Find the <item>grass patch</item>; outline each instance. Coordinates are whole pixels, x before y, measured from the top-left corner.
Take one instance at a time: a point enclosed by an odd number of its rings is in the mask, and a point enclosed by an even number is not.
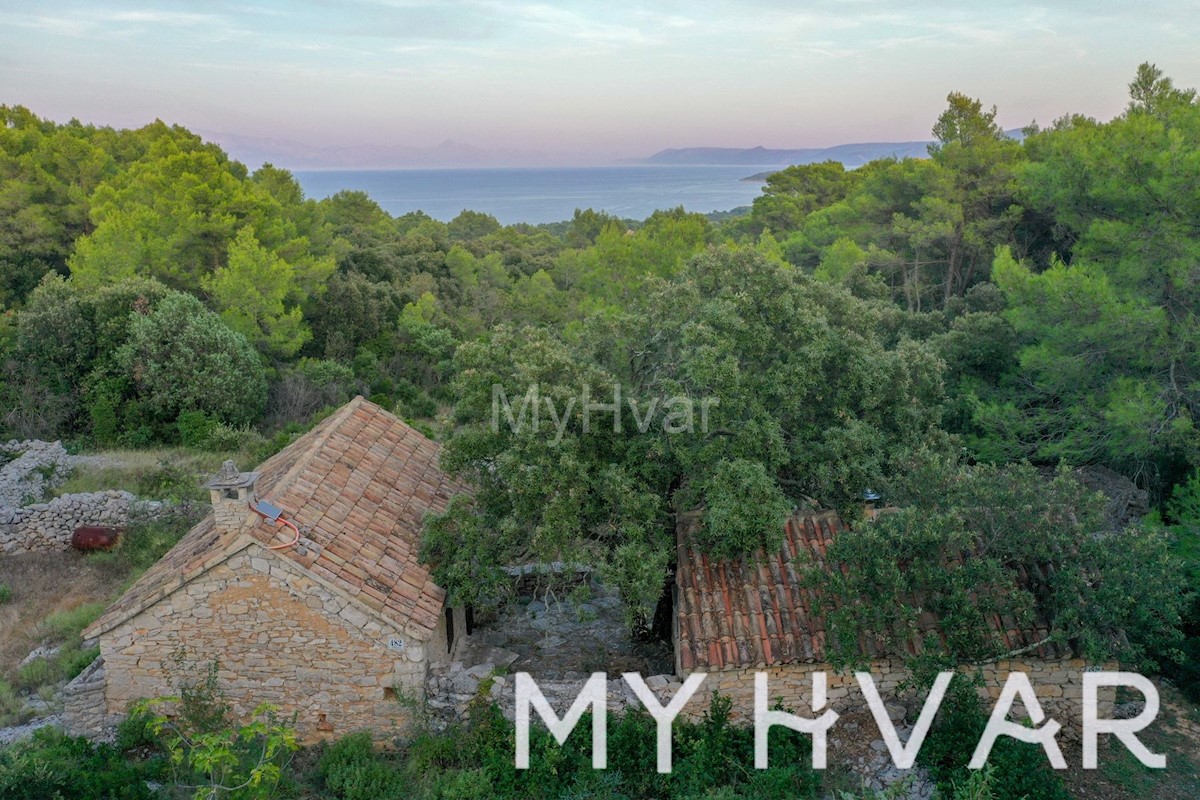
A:
[[[108,604],[104,602],[92,602],[80,605],[70,610],[54,613],[45,618],[39,625],[49,638],[63,640],[78,638],[83,629],[100,616]]]
[[[12,602],[13,594],[11,589],[8,585],[0,583],[0,605],[4,605]]]
[[[189,500],[203,501],[209,496],[203,485],[217,472],[224,459],[231,458],[240,465],[249,463],[250,456],[243,453],[223,453],[177,447],[139,450],[105,450],[90,454],[102,458],[103,462],[96,464],[81,464],[55,491],[55,495],[96,492],[112,489],[123,489],[144,498],[184,501]]]
[[[0,727],[20,724],[29,718],[29,714],[24,703],[17,695],[15,688],[7,682],[0,678]]]
[[[15,680],[15,686],[19,689],[35,690],[43,686],[50,686],[59,682],[62,673],[58,667],[57,658],[40,658],[32,661],[18,669]]]
[[[37,659],[18,669],[15,679],[16,687],[40,694],[62,682],[70,681],[85,669],[99,654],[99,647],[84,649],[76,638],[62,645],[58,653],[54,657]]]
[[[47,642],[59,642],[59,651],[51,657],[36,659],[16,669],[11,687],[37,693],[73,678],[85,669],[99,654],[99,648],[82,648],[81,631],[99,616],[108,605],[103,602],[92,602],[80,605],[70,610],[53,613],[37,624],[37,628]]]
[[[88,554],[90,563],[112,565],[126,577],[126,586],[162,557],[207,511],[207,507],[201,504],[193,504],[179,508],[176,514],[156,519],[132,520],[125,529],[120,546],[112,551]]]

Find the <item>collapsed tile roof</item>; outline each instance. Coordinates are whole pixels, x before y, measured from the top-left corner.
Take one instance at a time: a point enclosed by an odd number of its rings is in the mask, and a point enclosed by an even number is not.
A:
[[[826,662],[826,622],[821,613],[818,592],[803,576],[814,566],[827,570],[826,549],[838,535],[851,535],[835,511],[797,512],[786,521],[781,548],[768,556],[762,550],[741,559],[713,560],[689,543],[700,519],[696,513],[680,515],[677,529],[676,616],[676,638],[677,666],[681,672],[757,668],[783,664]],[[1009,615],[993,615],[988,621],[1002,643],[1012,651],[1030,647],[1030,655],[1053,659],[1058,653],[1051,644],[1040,644],[1048,635],[1048,626],[1038,623],[1023,629]],[[919,633],[904,645],[909,654],[916,653],[925,634],[940,633],[936,615],[924,610],[918,618]],[[860,637],[859,653],[869,659],[891,655],[884,644],[869,637]]]
[[[440,446],[380,407],[359,396],[258,467],[257,497],[278,506],[302,533],[301,546],[272,551],[302,567],[336,591],[352,599],[416,637],[426,639],[437,625],[446,594],[417,557],[424,514],[443,511],[453,495],[469,490],[448,477],[438,466]],[[246,524],[233,531],[218,530],[211,513],[192,529],[83,633],[86,640],[103,634],[166,597],[228,557],[231,548],[248,536],[266,546],[287,541],[279,527],[248,514]]]

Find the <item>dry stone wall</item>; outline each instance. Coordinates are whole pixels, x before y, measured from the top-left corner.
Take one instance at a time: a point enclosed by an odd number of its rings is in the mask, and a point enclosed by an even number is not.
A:
[[[86,459],[82,457],[69,455],[60,442],[46,442],[35,440],[11,440],[0,444],[0,508],[18,508],[41,499],[46,493],[60,484],[75,466]]]
[[[55,552],[69,549],[74,529],[83,526],[100,526],[123,527],[133,517],[150,518],[171,513],[171,507],[156,501],[141,501],[127,491],[108,490],[99,492],[61,495],[46,503],[38,503],[18,508],[0,509],[0,551],[7,553],[42,552]]]
[[[1011,672],[1026,672],[1044,712],[1062,723],[1064,738],[1077,738],[1081,717],[1082,677],[1090,665],[1081,659],[1063,660],[1005,660],[982,667],[983,684],[979,694],[991,708]],[[761,670],[767,674],[770,706],[779,701],[784,707],[802,716],[810,714],[813,672],[826,672],[828,703],[840,713],[868,708],[852,672],[837,673],[830,664],[817,663],[768,667]],[[436,716],[463,719],[471,698],[484,692],[497,703],[506,717],[512,720],[515,708],[515,680],[509,675],[492,675],[492,664],[470,666],[452,664],[447,670],[430,674],[430,705]],[[741,724],[751,724],[753,717],[756,669],[711,672],[681,714],[697,721],[708,708],[713,690],[731,700],[731,720]],[[901,661],[879,659],[868,667],[893,720],[901,724],[914,722],[925,698],[901,691],[910,674]],[[542,680],[533,672],[540,690],[560,715],[569,708],[586,680]],[[608,675],[608,710],[618,713],[641,705],[619,673]],[[664,705],[681,687],[681,679],[673,674],[645,677],[645,681]],[[1113,714],[1115,691],[1101,689],[1099,716],[1106,717]],[[1021,719],[1024,711],[1017,701],[1009,718]]]
[[[94,662],[63,688],[63,726],[67,733],[74,736],[86,736],[93,739],[104,738],[119,721],[119,716],[107,713],[104,694],[105,672],[103,659],[98,657]]]
[[[128,492],[116,490],[62,495],[46,502],[42,501],[46,494],[60,485],[74,468],[94,459],[68,454],[60,442],[14,441],[0,444],[0,513],[0,552],[12,554],[31,552],[56,552],[68,549],[73,531],[80,526],[125,526],[132,517],[151,518],[172,513],[172,506],[155,501],[141,501]]]

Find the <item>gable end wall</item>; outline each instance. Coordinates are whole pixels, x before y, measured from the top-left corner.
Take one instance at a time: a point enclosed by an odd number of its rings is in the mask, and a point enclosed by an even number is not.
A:
[[[296,714],[296,726],[303,741],[338,736],[365,727],[384,737],[405,728],[412,714],[397,698],[423,699],[427,645],[385,624],[277,555],[253,544],[99,638],[105,669],[105,704],[109,714],[122,714],[137,699],[177,693],[181,680],[201,678],[212,661],[219,663],[218,682],[237,719],[247,719],[259,703],[278,705],[284,719]],[[391,635],[405,640],[402,652],[387,648]]]

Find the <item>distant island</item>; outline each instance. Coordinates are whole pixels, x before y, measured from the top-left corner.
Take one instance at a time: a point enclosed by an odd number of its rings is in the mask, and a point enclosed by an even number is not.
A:
[[[662,165],[707,165],[786,166],[819,162],[829,160],[837,161],[850,168],[857,167],[879,158],[926,158],[931,140],[903,142],[872,142],[844,144],[821,148],[773,149],[758,146],[749,148],[697,147],[664,149],[644,159],[638,159],[635,163]],[[745,181],[764,181],[771,173],[771,169],[745,177]],[[1020,140],[1024,137],[1020,128],[1004,132],[1011,138]]]

